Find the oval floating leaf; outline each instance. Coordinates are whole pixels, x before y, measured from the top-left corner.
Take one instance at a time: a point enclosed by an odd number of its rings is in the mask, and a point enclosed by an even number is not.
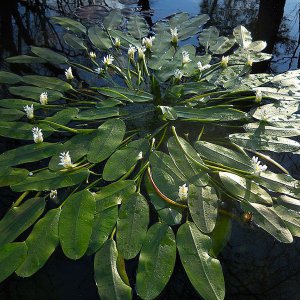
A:
[[[66,44],[67,44],[74,49],[79,50],[87,50],[87,49],[86,45],[85,45],[83,40],[77,37],[76,35],[67,33],[67,34],[64,35],[63,38]]]
[[[30,63],[44,63],[45,61],[44,59],[37,57],[25,55],[18,55],[20,56],[9,57],[5,59],[8,63]]]
[[[68,62],[67,58],[62,55],[55,52],[47,48],[44,48],[31,46],[31,51],[36,55],[52,63],[57,64],[64,64]]]
[[[88,29],[88,36],[90,40],[96,48],[101,49],[108,49],[112,47],[112,43],[109,37],[108,36],[99,26],[96,25]]]
[[[84,255],[88,247],[90,238],[91,237],[94,218],[95,208],[95,201],[93,195],[89,191],[85,190],[76,193],[67,198],[62,208],[61,214],[59,222],[59,237],[64,254],[69,258],[74,260],[78,259]]]
[[[50,18],[56,23],[60,25],[65,28],[65,29],[70,30],[76,33],[86,33],[86,29],[84,25],[81,24],[81,23],[70,18],[64,17],[55,16]]]
[[[4,71],[0,71],[0,83],[10,84],[14,84],[22,81],[22,77],[13,73]]]

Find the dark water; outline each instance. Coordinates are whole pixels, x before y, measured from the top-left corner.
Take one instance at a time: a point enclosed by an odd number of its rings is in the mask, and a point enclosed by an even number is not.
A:
[[[268,42],[267,52],[274,54],[271,62],[257,67],[256,71],[280,72],[300,68],[300,25],[299,14],[300,4],[298,0],[158,0],[147,1],[127,0],[69,0],[29,0],[25,1],[1,0],[0,5],[0,68],[8,71],[10,67],[5,63],[4,58],[10,56],[29,52],[29,45],[46,46],[70,56],[76,55],[66,47],[60,39],[61,29],[50,22],[48,17],[56,15],[64,15],[72,17],[80,17],[83,23],[99,23],[111,8],[121,8],[124,14],[139,13],[143,15],[150,26],[160,19],[177,12],[186,11],[193,15],[207,12],[211,17],[210,25],[216,25],[223,33],[230,34],[235,26],[242,24],[252,31],[255,39],[262,39]],[[250,225],[234,223],[230,241],[220,255],[226,283],[226,299],[287,299],[296,300],[300,299],[300,241],[296,237],[293,244],[286,245],[278,242],[257,227]],[[93,261],[91,257],[86,257],[76,262],[66,259],[58,248],[44,268],[31,278],[25,279],[12,276],[0,285],[0,300],[41,300],[46,299],[61,300],[65,299],[84,300],[98,299],[96,288],[93,279]],[[201,299],[191,286],[178,261],[171,281],[158,299]],[[300,178],[300,165],[298,156],[287,154],[277,158],[295,177]],[[63,72],[48,65],[44,67],[29,67],[11,70],[23,73],[42,73],[56,76]],[[1,194],[1,212],[9,205],[10,194],[6,191]],[[7,147],[14,147],[11,142],[2,140],[1,145],[1,153]],[[135,277],[130,265],[128,271],[130,276]],[[0,94],[6,94],[5,90],[0,90]]]

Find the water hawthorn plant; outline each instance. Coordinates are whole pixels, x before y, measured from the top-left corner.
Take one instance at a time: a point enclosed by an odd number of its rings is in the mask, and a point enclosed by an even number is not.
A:
[[[266,45],[264,41],[252,41],[250,32],[243,26],[236,27],[230,37],[221,36],[215,27],[202,27],[210,18],[206,15],[191,17],[184,12],[158,22],[150,31],[142,16],[132,16],[125,20],[117,9],[103,20],[103,26],[93,26],[88,29],[79,22],[63,17],[54,17],[53,21],[61,25],[66,31],[63,37],[67,45],[82,56],[79,62],[46,48],[31,47],[32,54],[8,58],[7,62],[14,64],[53,64],[62,71],[60,78],[35,75],[18,75],[4,71],[0,71],[0,81],[10,98],[0,100],[1,111],[0,136],[22,140],[21,146],[0,154],[0,185],[9,187],[16,195],[16,199],[0,222],[0,280],[2,281],[14,272],[21,277],[31,276],[44,266],[59,244],[65,256],[76,261],[84,255],[94,255],[94,278],[101,299],[131,299],[134,294],[143,299],[154,299],[161,293],[171,277],[177,254],[192,285],[204,299],[223,299],[225,295],[224,279],[220,262],[217,257],[229,238],[232,220],[255,224],[282,243],[292,243],[293,236],[300,237],[300,183],[268,154],[287,152],[299,154],[300,144],[293,137],[300,136],[300,116],[298,112],[300,100],[300,71],[291,71],[279,75],[265,74],[251,74],[252,64],[270,59],[270,55],[262,52]],[[181,42],[198,34],[199,47]],[[129,281],[126,271],[129,263],[137,266]]]

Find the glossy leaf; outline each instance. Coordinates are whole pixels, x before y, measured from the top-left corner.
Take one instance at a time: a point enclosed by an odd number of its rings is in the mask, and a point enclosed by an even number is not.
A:
[[[197,291],[203,298],[208,300],[217,299],[219,300],[224,299],[225,293],[225,285],[221,265],[218,260],[210,256],[209,252],[210,252],[212,245],[211,239],[199,231],[195,224],[190,222],[182,225],[179,229],[177,235],[177,245],[180,257],[185,270],[192,284]]]
[[[0,85],[2,83],[9,84],[13,84],[18,83],[22,81],[22,77],[13,73],[4,71],[0,71]]]
[[[2,109],[0,108],[1,121],[13,121],[18,120],[24,116],[25,114],[24,112],[16,109]]]
[[[63,94],[57,91],[53,90],[51,90],[39,87],[29,86],[19,86],[17,87],[10,87],[9,90],[11,94],[25,98],[27,98],[31,99],[35,101],[39,101],[40,96],[43,92],[47,92],[48,96],[48,102],[55,101],[63,98]]]
[[[233,35],[234,35],[237,41],[237,42],[241,47],[246,48],[251,44],[252,40],[251,34],[244,26],[240,25],[240,26],[235,27],[233,31]]]
[[[55,52],[47,48],[44,48],[31,46],[31,50],[34,54],[43,59],[44,59],[49,62],[56,64],[64,64],[68,62],[67,58],[62,55]]]
[[[121,11],[118,9],[114,9],[104,18],[103,23],[104,27],[108,30],[114,29],[118,27],[122,23],[123,19]]]
[[[71,47],[76,50],[87,50],[87,48],[82,39],[78,38],[76,35],[67,33],[67,34],[64,35],[63,38],[66,44],[67,44]]]
[[[117,107],[106,107],[102,108],[94,108],[80,111],[80,112],[77,117],[77,119],[84,120],[94,120],[110,118],[115,117],[119,117],[120,115],[119,108]]]
[[[31,198],[21,205],[17,207],[11,207],[5,215],[0,221],[0,247],[7,243],[14,241],[17,237],[34,223],[42,213],[45,207],[45,198]]]
[[[25,55],[19,55],[17,56],[9,57],[5,59],[8,63],[15,63],[13,64],[22,63],[29,63],[27,64],[36,63],[44,63],[45,61],[44,59],[37,57]]]
[[[121,278],[117,268],[117,264],[118,252],[114,240],[110,240],[106,241],[100,250],[96,253],[94,263],[94,276],[95,280],[98,290],[99,295],[101,299],[122,300],[131,299],[131,288],[123,282]]]
[[[1,167],[0,174],[0,187],[6,186],[17,183],[22,181],[28,176],[29,172],[28,170],[24,169],[13,168],[7,167]]]
[[[94,221],[95,205],[95,201],[93,196],[88,190],[84,190],[74,194],[70,196],[66,199],[61,212],[59,223],[59,237],[63,252],[68,258],[76,260],[83,256],[87,250],[92,232],[93,223]]]
[[[60,25],[65,28],[65,29],[70,30],[76,33],[86,33],[86,29],[84,25],[83,25],[79,22],[69,18],[65,17],[60,17],[56,16],[51,18],[54,22]]]
[[[143,299],[147,300],[150,299],[155,299],[162,291],[170,279],[175,264],[176,254],[176,246],[174,234],[170,227],[162,223],[155,223],[148,231],[141,252],[139,259],[139,263],[137,272],[136,287],[138,295]]]
[[[96,48],[101,49],[108,49],[112,47],[112,44],[110,39],[107,35],[99,26],[96,25],[88,29],[88,35],[90,40]]]
[[[58,223],[61,210],[60,208],[51,210],[41,219],[36,223],[32,231],[28,237],[25,242],[28,248],[28,253],[25,259],[16,272],[17,275],[23,277],[28,277],[32,275],[42,268],[57,246],[59,242],[58,235]]]
[[[129,18],[127,25],[128,32],[135,38],[136,38],[140,40],[144,37],[147,36],[149,31],[148,26],[144,18],[143,18],[140,16],[134,15]]]
[[[147,202],[144,197],[140,194],[137,193],[130,196],[129,198],[122,202],[119,213],[118,221],[117,226],[117,247],[119,252],[125,259],[129,259],[133,258],[137,255],[141,248],[146,235],[149,221],[149,210]]]

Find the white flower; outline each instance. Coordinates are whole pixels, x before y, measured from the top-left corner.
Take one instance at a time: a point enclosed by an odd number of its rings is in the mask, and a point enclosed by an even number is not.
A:
[[[256,103],[260,103],[262,99],[263,96],[261,91],[259,90],[257,90],[256,93],[255,97],[255,101]]]
[[[186,51],[182,51],[182,64],[186,64],[190,62],[191,62],[191,60],[189,56],[189,53]]]
[[[172,28],[170,29],[172,37],[171,40],[172,43],[176,43],[177,45],[178,39],[178,31],[176,27],[173,29]]]
[[[207,64],[203,66],[201,62],[199,61],[197,64],[198,69],[201,71],[203,71],[210,68],[212,66],[209,64]]]
[[[121,44],[120,38],[116,37],[114,41],[114,45],[117,49],[118,48],[122,45]]]
[[[112,64],[114,60],[114,57],[113,56],[109,54],[110,55],[105,56],[103,59],[103,61],[104,65],[108,66]]]
[[[39,127],[34,127],[33,129],[32,127],[33,138],[35,143],[42,143],[43,141],[43,136],[42,129],[37,128]]]
[[[74,77],[72,72],[72,68],[70,66],[69,68],[65,70],[65,75],[67,80],[72,80]]]
[[[96,59],[96,53],[91,51],[90,53],[89,51],[89,57],[92,59]]]
[[[247,56],[246,66],[250,66],[250,68],[253,64],[253,61],[250,55]]]
[[[69,154],[69,151],[65,152],[64,152],[58,157],[60,157],[60,161],[59,165],[61,165],[65,168],[73,168],[74,166],[74,164],[72,164],[71,158]]]
[[[39,99],[41,104],[44,105],[46,105],[48,102],[48,97],[47,92],[43,92],[42,94],[41,92],[40,98],[41,99]]]
[[[254,156],[252,158],[252,163],[254,170],[254,174],[258,175],[262,172],[266,171],[267,170],[267,166],[265,165],[261,165],[261,163],[258,159],[258,157]]]
[[[134,55],[137,49],[133,45],[129,45],[128,54],[129,58],[133,60],[134,59]]]
[[[187,188],[186,184],[181,185],[183,186],[179,186],[179,188],[178,195],[180,200],[183,201],[187,200],[188,196],[188,186]]]
[[[178,69],[176,69],[174,73],[174,76],[175,78],[180,80],[184,74],[182,73],[183,72]]]
[[[26,113],[28,119],[33,119],[34,117],[34,110],[33,103],[30,107],[29,105],[24,106],[24,110]]]
[[[226,68],[228,66],[229,58],[228,56],[222,56],[221,62],[221,66],[224,68]]]
[[[144,52],[146,51],[146,47],[144,46],[140,46],[142,47],[137,47],[138,55],[139,59],[143,59],[145,55]]]
[[[49,195],[51,199],[53,199],[57,198],[57,190],[51,190],[50,195]]]
[[[102,68],[97,68],[93,70],[95,71],[94,72],[99,75],[105,70]]]
[[[143,154],[142,151],[140,151],[137,157],[138,161],[139,160],[143,158]]]
[[[143,38],[142,41],[142,46],[143,44],[146,48],[147,49],[151,49],[153,45],[153,42],[155,38],[156,37],[152,36],[148,38]]]

